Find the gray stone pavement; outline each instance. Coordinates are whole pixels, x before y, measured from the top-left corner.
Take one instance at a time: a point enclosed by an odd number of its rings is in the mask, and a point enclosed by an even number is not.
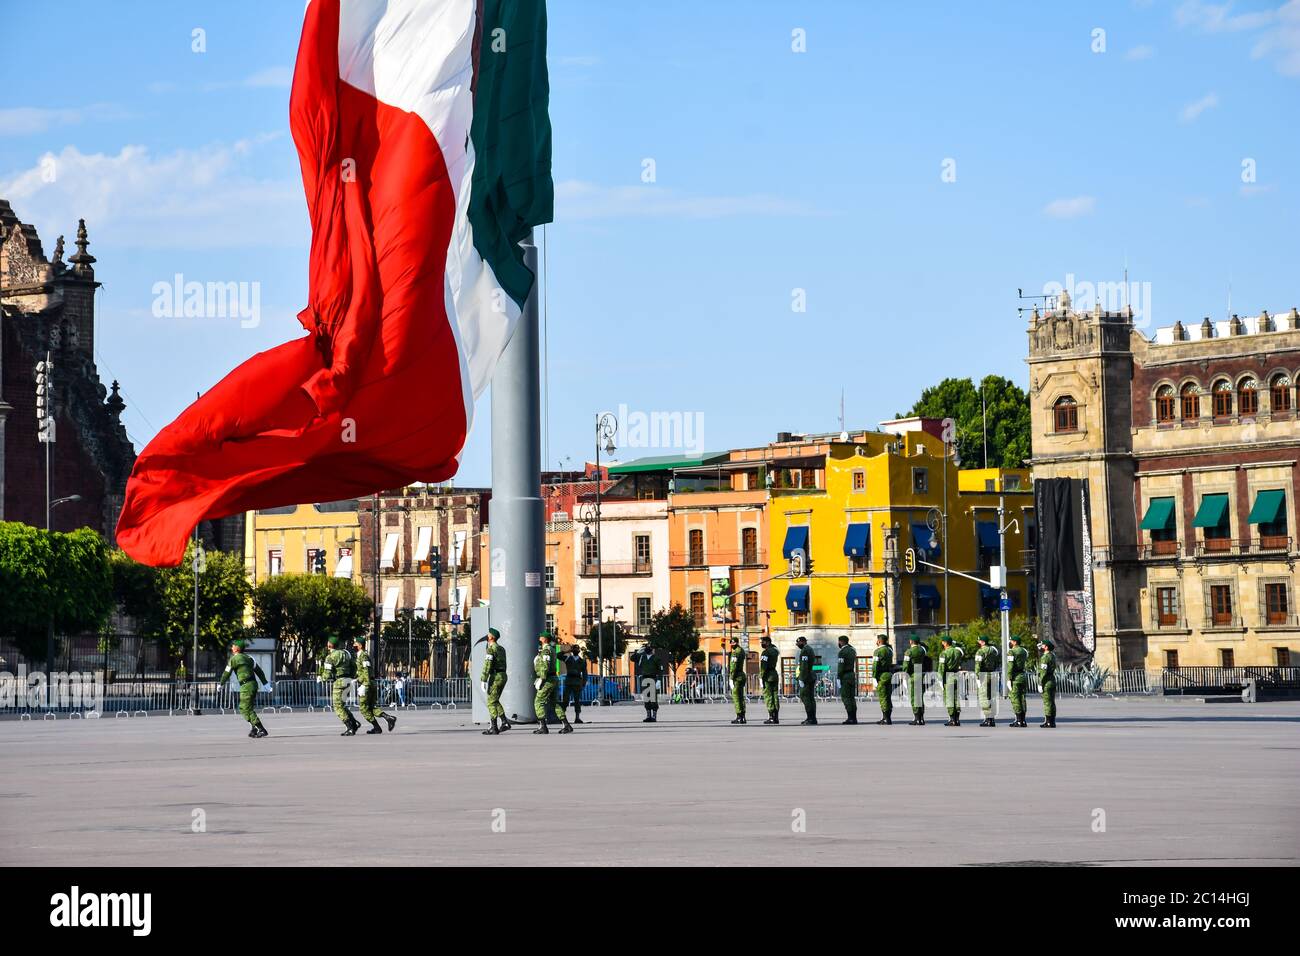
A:
[[[842,707],[823,704],[819,727],[798,727],[799,707],[786,705],[782,726],[729,726],[730,708],[718,705],[663,706],[658,725],[642,725],[637,705],[584,710],[591,722],[571,735],[533,736],[525,726],[495,738],[481,736],[466,712],[402,714],[395,734],[342,738],[331,714],[266,715],[270,738],[250,741],[239,718],[218,715],[37,722],[0,721],[0,865],[368,865],[549,863],[569,865],[980,864],[1049,861],[1093,864],[1294,865],[1300,858],[1300,703],[1214,704],[1145,699],[1062,700],[1058,730],[1026,728],[927,725],[841,726]],[[195,808],[206,815],[206,832],[192,832]],[[859,718],[874,721],[879,709],[864,704]],[[1098,810],[1104,811],[1105,832],[1093,832]]]

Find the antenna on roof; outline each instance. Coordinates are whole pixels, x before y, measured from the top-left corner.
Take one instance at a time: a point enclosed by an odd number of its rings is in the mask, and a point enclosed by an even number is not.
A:
[[[842,439],[840,440],[846,440],[845,436],[847,435],[845,421],[844,389],[842,386],[841,393],[839,421],[841,427]]]

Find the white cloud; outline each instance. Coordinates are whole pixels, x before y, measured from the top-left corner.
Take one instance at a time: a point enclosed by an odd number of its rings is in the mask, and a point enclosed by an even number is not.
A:
[[[1300,0],[1290,0],[1277,10],[1274,24],[1265,32],[1252,51],[1252,58],[1270,58],[1274,60],[1276,69],[1286,76],[1300,77]]]
[[[42,156],[34,167],[0,178],[0,194],[11,201],[21,219],[35,224],[43,236],[64,233],[81,217],[96,233],[111,230],[115,242],[123,246],[145,248],[202,248],[305,245],[309,228],[296,162],[282,157],[282,176],[268,175],[259,147],[282,136],[277,133],[229,143],[217,143],[155,156],[144,145],[126,145],[117,154],[83,153],[73,146]],[[49,160],[53,160],[54,182],[48,182]]]
[[[1230,0],[1221,4],[1206,3],[1201,0],[1186,0],[1175,10],[1175,20],[1179,27],[1198,29],[1208,33],[1236,32],[1256,29],[1269,23],[1275,14],[1270,10],[1233,14],[1232,9],[1234,5]]]
[[[292,84],[293,68],[289,66],[273,66],[255,72],[241,79],[206,83],[202,89],[208,92],[236,88],[263,89],[290,89]]]
[[[1071,219],[1093,214],[1096,203],[1095,197],[1089,196],[1078,196],[1080,197],[1062,198],[1051,201],[1043,209],[1044,214],[1051,218],[1064,219]]]
[[[53,128],[78,124],[91,120],[114,120],[124,118],[127,114],[118,107],[108,104],[93,104],[85,107],[56,109],[32,107],[21,107],[0,109],[0,135],[27,135],[45,132]]]
[[[1142,61],[1150,59],[1155,56],[1155,47],[1148,45],[1138,45],[1126,51],[1124,58],[1128,61]]]
[[[1180,120],[1184,123],[1194,122],[1205,110],[1218,106],[1219,100],[1216,93],[1210,93],[1200,99],[1186,105],[1180,112]]]
[[[1287,0],[1276,8],[1234,14],[1232,1],[1219,4],[1206,3],[1201,0],[1186,0],[1175,12],[1175,21],[1181,27],[1194,29],[1210,34],[1256,32],[1258,37],[1251,51],[1252,58],[1273,60],[1276,70],[1286,76],[1300,76],[1300,0]]]
[[[654,218],[713,219],[757,215],[802,217],[824,215],[802,201],[766,194],[756,194],[733,196],[688,195],[660,185],[607,186],[579,180],[567,180],[556,183],[556,217],[568,220],[586,220],[616,218]]]

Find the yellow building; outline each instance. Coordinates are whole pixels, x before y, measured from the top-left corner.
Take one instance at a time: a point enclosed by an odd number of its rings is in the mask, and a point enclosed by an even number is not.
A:
[[[945,456],[936,421],[914,419],[885,423],[886,431],[856,435],[852,441],[831,441],[822,467],[797,478],[776,472],[770,488],[769,549],[773,574],[785,571],[795,549],[805,549],[813,567],[799,578],[781,577],[771,581],[773,634],[784,650],[803,634],[825,659],[833,656],[836,637],[846,633],[860,653],[874,646],[877,634],[885,634],[897,652],[905,648],[910,633],[928,634],[998,611],[1000,593],[975,581],[942,572],[942,566],[984,579],[999,561],[998,496],[1005,496],[1007,591],[1014,612],[1025,613],[1031,601],[1028,547],[1034,532],[1032,495],[1028,470],[984,469],[962,473]],[[913,574],[902,570],[902,556],[910,547],[922,563]],[[948,513],[945,549],[942,515]]]
[[[356,499],[323,503],[294,505],[246,512],[245,555],[246,572],[252,584],[283,573],[319,573],[348,578],[360,584],[360,525]]]

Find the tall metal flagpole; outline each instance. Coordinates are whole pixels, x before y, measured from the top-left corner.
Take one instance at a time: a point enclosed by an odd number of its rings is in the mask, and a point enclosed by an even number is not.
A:
[[[534,676],[532,663],[544,623],[544,593],[541,585],[544,560],[543,502],[540,495],[541,439],[538,298],[538,284],[535,280],[515,330],[500,359],[492,380],[491,417],[492,473],[490,584],[492,626],[500,631],[507,658],[508,680],[501,702],[510,720],[533,721]],[[524,264],[537,276],[537,252],[531,232],[520,244],[524,252]]]

